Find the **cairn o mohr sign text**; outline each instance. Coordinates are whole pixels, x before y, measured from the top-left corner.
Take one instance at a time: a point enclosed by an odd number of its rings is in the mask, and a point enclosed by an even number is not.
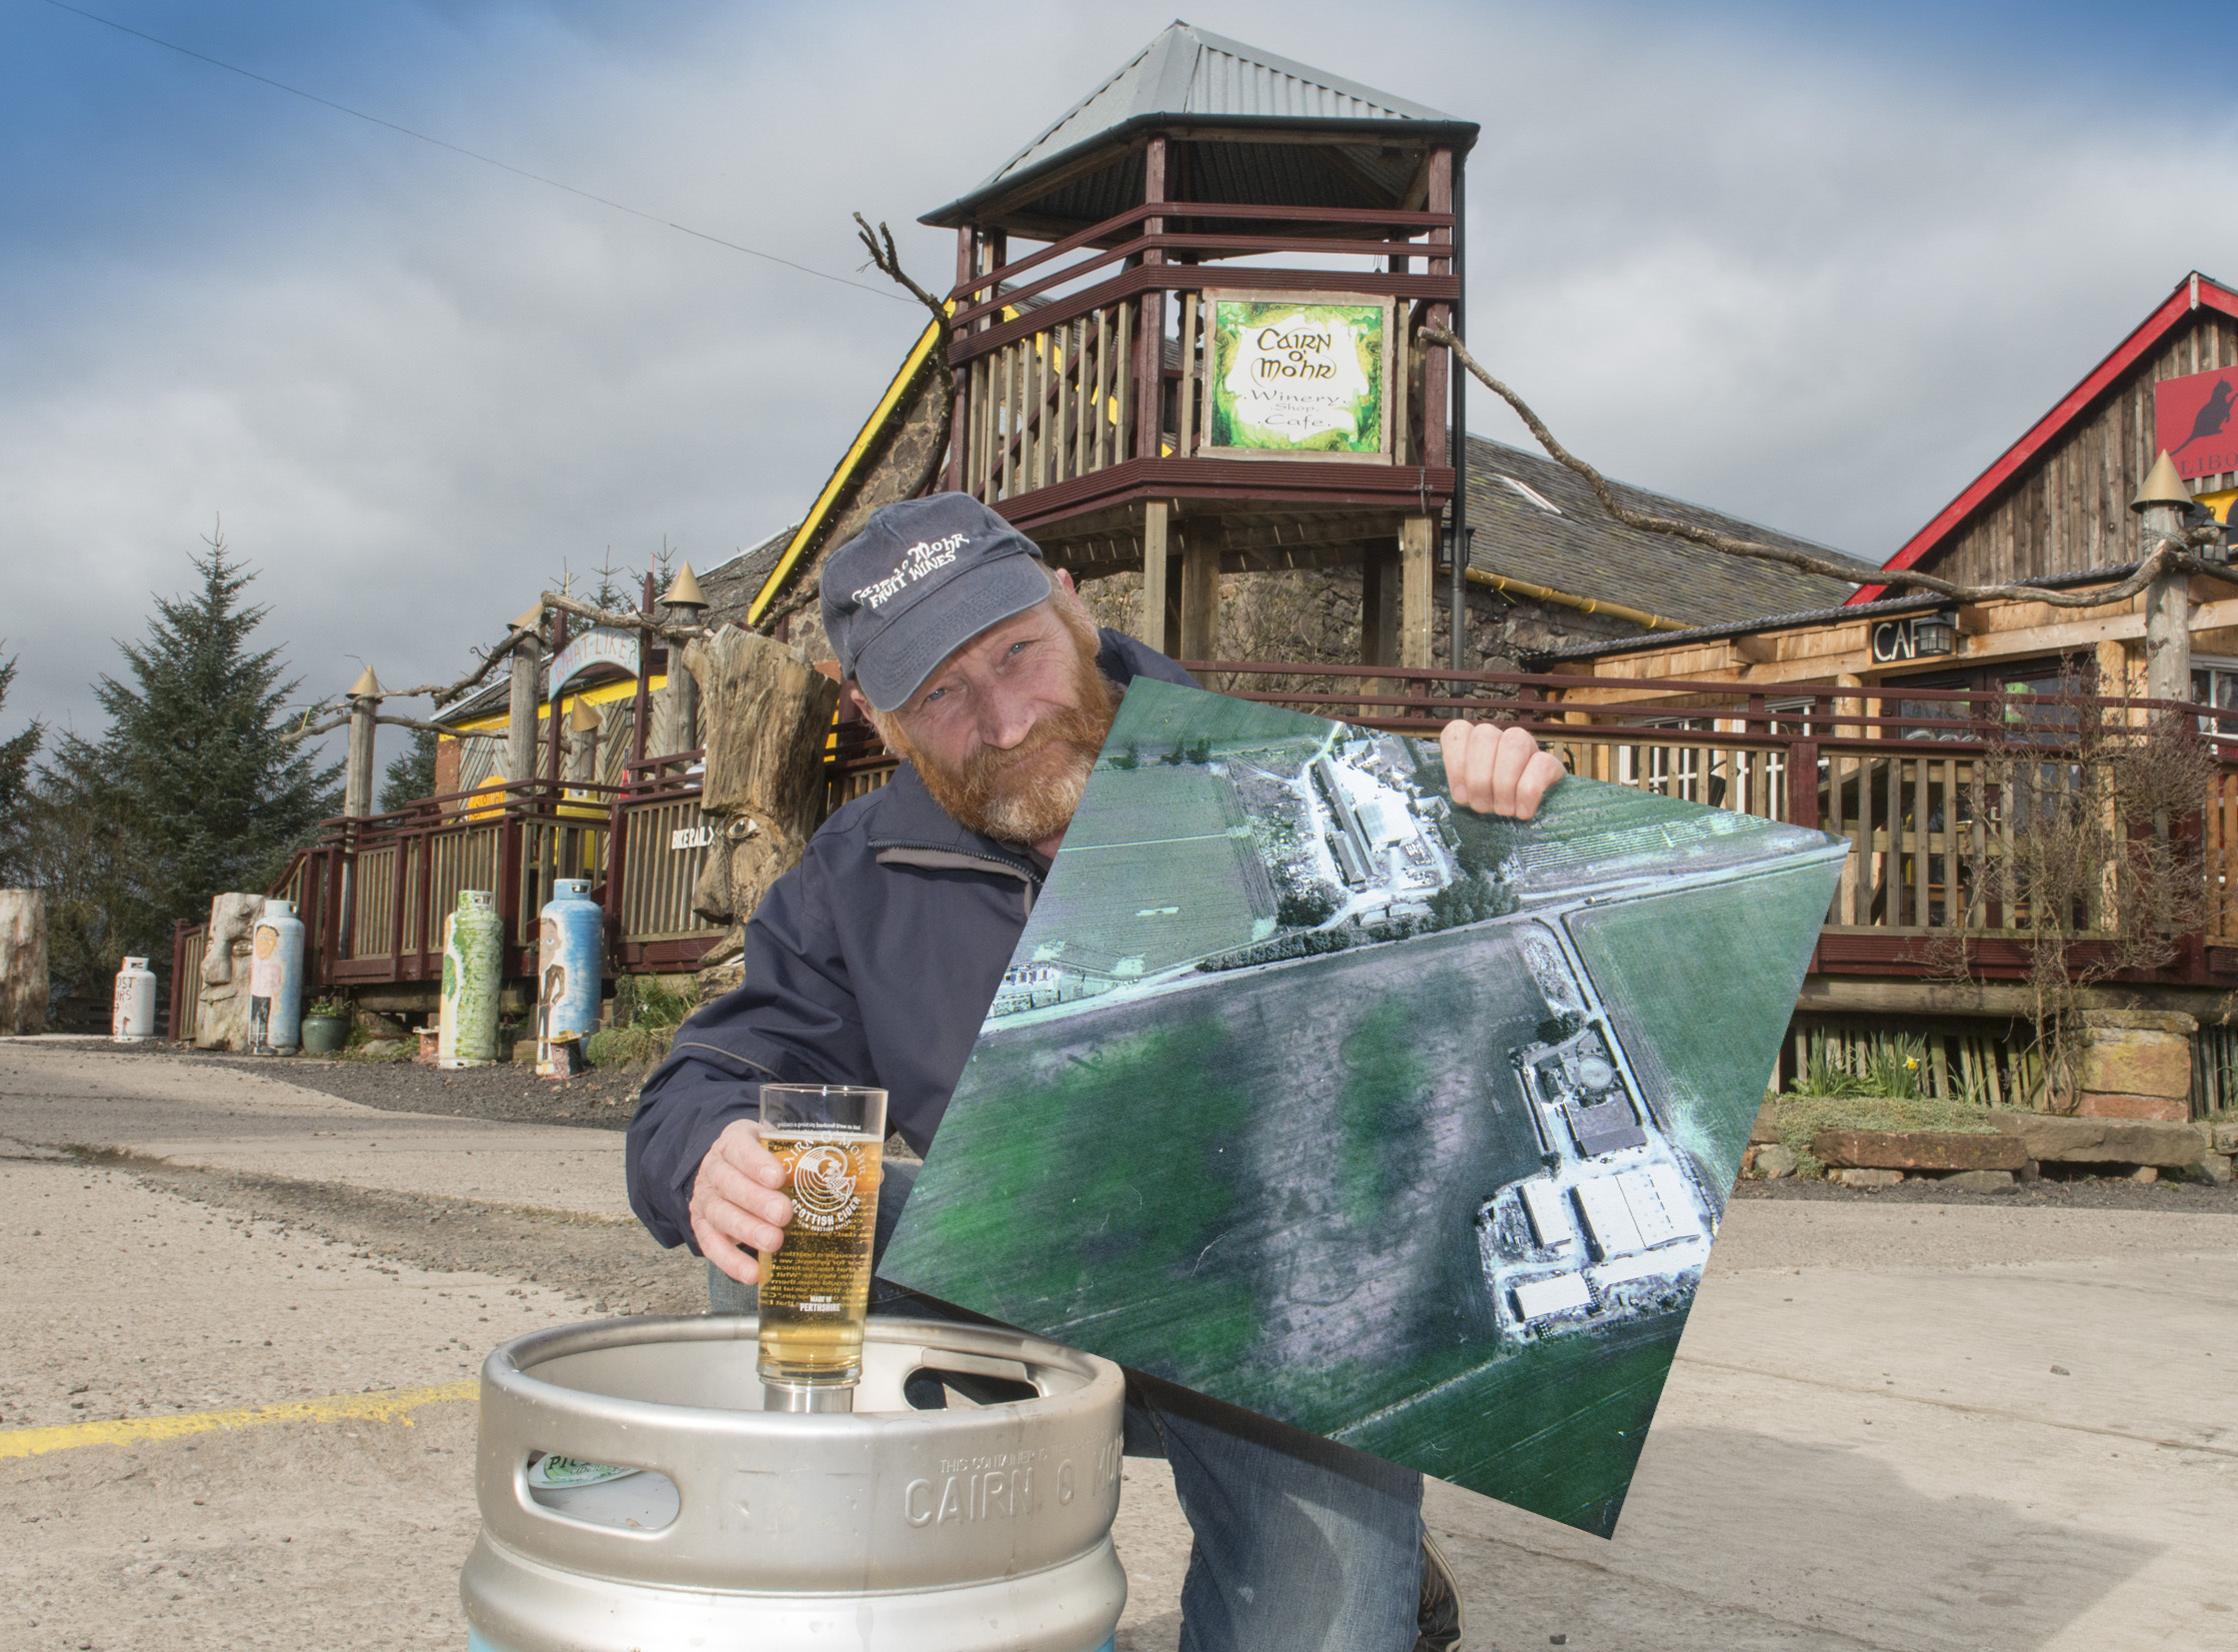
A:
[[[1387,462],[1391,456],[1390,366],[1392,319],[1391,301],[1375,296],[1207,293],[1206,450],[1236,458],[1293,455]]]

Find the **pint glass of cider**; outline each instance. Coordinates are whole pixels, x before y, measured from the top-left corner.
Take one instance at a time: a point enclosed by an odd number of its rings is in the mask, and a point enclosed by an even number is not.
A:
[[[861,1377],[863,1336],[871,1274],[887,1097],[884,1088],[771,1083],[761,1089],[762,1142],[787,1170],[784,1190],[795,1208],[779,1249],[759,1253],[759,1371],[773,1401],[792,1409],[839,1408],[816,1402],[814,1390],[852,1387]]]

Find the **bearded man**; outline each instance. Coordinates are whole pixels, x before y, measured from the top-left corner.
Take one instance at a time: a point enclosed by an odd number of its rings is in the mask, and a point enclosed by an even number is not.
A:
[[[860,1083],[888,1089],[890,1125],[920,1154],[929,1146],[1128,684],[1139,675],[1191,685],[1181,668],[1129,637],[1094,626],[1066,573],[1045,570],[1036,547],[975,499],[951,494],[889,506],[829,559],[821,580],[822,616],[846,681],[902,764],[886,787],[841,809],[813,837],[800,864],[771,887],[746,929],[743,985],[691,1016],[647,1084],[627,1142],[632,1207],[663,1245],[687,1243],[707,1257],[716,1309],[751,1310],[758,1250],[779,1249],[792,1213],[780,1164],[759,1142],[758,1091],[763,1082]],[[1393,1652],[1458,1645],[1458,1603],[1421,1527],[1418,1474],[1136,1373],[1128,1373],[1126,1451],[1166,1458],[1195,1539],[1182,1596],[1182,1652]],[[1442,739],[1456,804],[1527,818],[1562,770],[1521,731],[1452,723]],[[883,1250],[914,1176],[892,1165],[882,1182],[877,1243]],[[872,1311],[941,1312],[938,1306],[879,1284]]]

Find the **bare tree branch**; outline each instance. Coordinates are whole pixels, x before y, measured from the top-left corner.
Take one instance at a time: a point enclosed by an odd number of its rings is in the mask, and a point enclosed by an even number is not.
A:
[[[450,685],[421,685],[406,689],[384,690],[383,699],[401,699],[430,697],[438,709],[463,696],[483,681],[500,660],[506,659],[523,639],[538,636],[537,631],[512,625],[504,640],[481,657],[482,662],[476,671]]]
[[[635,612],[603,610],[563,594],[545,592],[541,599],[545,606],[611,628],[643,631],[677,643],[708,635],[707,627],[670,625]]]
[[[284,744],[291,746],[325,735],[346,726],[349,720],[346,714],[318,724],[309,723],[308,718],[311,714],[306,714],[306,720],[298,728],[289,731],[282,737]]]
[[[911,277],[902,264],[894,238],[884,221],[875,230],[859,211],[853,215],[873,265],[913,295],[936,318],[935,367],[941,398],[941,411],[936,423],[942,433],[948,432],[956,395],[955,372],[949,358],[951,308]],[[753,629],[761,635],[773,635],[780,624],[818,601],[817,575],[822,557],[793,572],[794,589],[762,616]],[[918,497],[935,484],[945,466],[948,445],[945,437],[928,445],[915,469],[896,484],[882,490],[881,504]]]
[[[894,239],[886,223],[882,221],[875,232],[861,212],[852,214],[859,227],[860,238],[868,250],[874,266],[908,291],[929,310],[942,327],[942,358],[946,367],[946,335],[950,314],[949,307],[916,282],[902,266]]]
[[[1776,563],[1802,571],[1859,585],[1922,590],[1963,604],[1995,600],[2034,602],[2065,609],[2097,608],[2128,600],[2168,572],[2204,576],[2238,586],[2238,573],[2190,554],[2216,536],[2210,531],[2195,529],[2179,536],[2155,536],[2158,542],[2135,571],[2114,585],[2079,591],[2059,591],[2031,585],[1965,585],[1910,570],[1885,569],[1847,558],[1821,556],[1725,535],[1692,523],[1635,511],[1621,503],[1602,474],[1567,451],[1516,392],[1489,374],[1447,328],[1425,323],[1418,337],[1446,348],[1478,380],[1513,409],[1550,457],[1585,480],[1608,516],[1634,530],[1679,538],[1726,555]]]

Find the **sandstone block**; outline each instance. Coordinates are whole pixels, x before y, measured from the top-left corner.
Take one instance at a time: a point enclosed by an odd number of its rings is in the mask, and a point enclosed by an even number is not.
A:
[[[1794,1175],[1798,1165],[1797,1155],[1782,1144],[1774,1142],[1759,1145],[1751,1149],[1753,1170],[1757,1176],[1767,1179],[1778,1179]]]
[[[1898,1185],[1905,1179],[1903,1171],[1895,1169],[1860,1167],[1848,1167],[1835,1170],[1831,1178],[1846,1186],[1861,1188],[1878,1188]]]
[[[1812,1152],[1829,1165],[1917,1170],[2018,1170],[2029,1155],[2023,1141],[2007,1135],[1948,1132],[1877,1131],[1834,1129],[1819,1132],[1812,1142]]]
[[[2028,1158],[2048,1162],[2149,1164],[2176,1169],[2199,1161],[2205,1144],[2196,1125],[2163,1121],[2084,1118],[2035,1113],[2001,1112],[1990,1115],[2000,1130],[2021,1140]]]
[[[2203,1154],[2202,1161],[2190,1168],[2190,1173],[2197,1179],[2218,1184],[2227,1185],[2238,1179],[2238,1170],[2234,1170],[2232,1155],[2216,1153]]]
[[[2094,1009],[2084,1011],[2081,1018],[2085,1025],[2092,1028],[2143,1030],[2191,1036],[2198,1028],[2196,1017],[2181,1012],[2137,1009]]]
[[[2217,1121],[2208,1126],[2213,1151],[2225,1154],[2238,1153],[2238,1122],[2223,1122]]]
[[[2154,1095],[2127,1094],[2084,1091],[2076,1110],[2080,1116],[2099,1118],[2126,1118],[2183,1122],[2189,1118],[2189,1102],[2185,1098]]]
[[[1773,1116],[1774,1110],[1773,1104],[1767,1101],[1759,1107],[1749,1138],[1750,1144],[1777,1143],[1781,1138]]]
[[[2083,1054],[2081,1088],[2087,1092],[2134,1094],[2189,1098],[2192,1057],[2190,1038],[2181,1034],[2136,1028],[2092,1027]]]
[[[2015,1172],[2004,1170],[1963,1170],[1940,1177],[1939,1185],[1970,1191],[1983,1192],[2007,1191],[2016,1186]]]

